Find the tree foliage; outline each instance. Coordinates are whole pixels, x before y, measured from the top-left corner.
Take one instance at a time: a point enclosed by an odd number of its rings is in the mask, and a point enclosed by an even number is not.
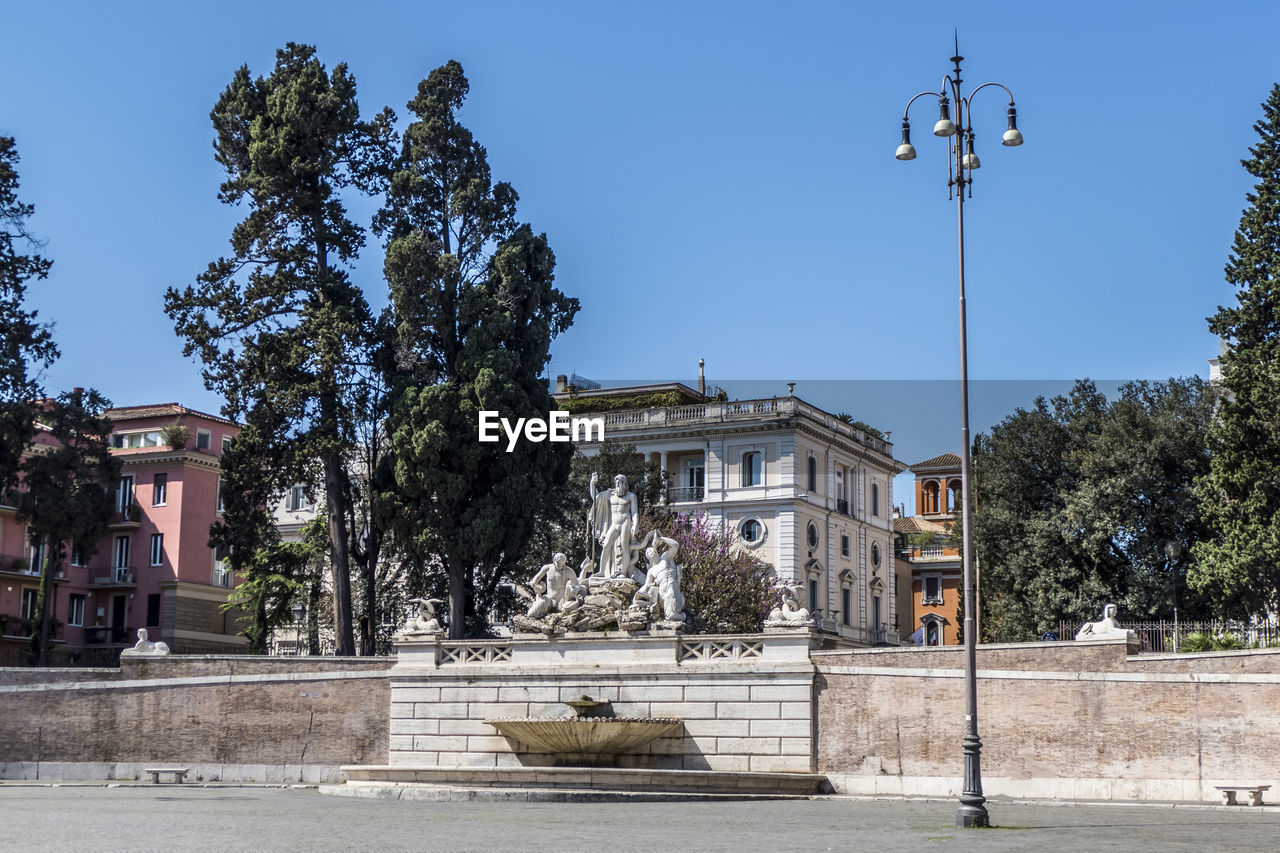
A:
[[[508,418],[546,417],[552,406],[543,375],[551,340],[569,326],[579,305],[553,287],[554,257],[545,238],[515,220],[517,193],[508,183],[492,181],[485,150],[456,118],[470,87],[459,63],[450,61],[423,80],[407,109],[417,118],[405,131],[402,151],[394,164],[385,205],[374,224],[387,238],[385,269],[395,315],[396,337],[387,367],[391,391],[387,429],[393,449],[384,466],[383,493],[397,538],[429,568],[443,569],[448,578],[450,636],[484,630],[483,603],[494,595],[499,580],[517,566],[546,495],[568,475],[569,445],[522,441],[509,453],[504,445],[478,442],[478,412],[493,409]]]
[[[41,423],[46,427],[48,440],[33,448],[23,463],[23,491],[17,495],[17,521],[26,524],[29,543],[42,549],[43,565],[39,567],[41,579],[37,600],[37,616],[32,638],[33,659],[37,666],[47,666],[53,619],[53,581],[67,556],[67,546],[81,549],[87,557],[92,554],[100,537],[104,535],[115,509],[110,487],[119,477],[120,461],[110,453],[111,422],[103,416],[109,404],[95,391],[76,390],[42,404]]]
[[[1260,138],[1241,165],[1257,180],[1242,214],[1225,271],[1227,281],[1236,288],[1236,305],[1221,306],[1209,320],[1209,328],[1230,345],[1221,358],[1223,396],[1208,438],[1213,463],[1198,485],[1200,505],[1213,536],[1194,545],[1195,568],[1189,582],[1214,601],[1219,615],[1243,617],[1280,610],[1280,285],[1280,119],[1280,87],[1277,83],[1262,106],[1264,118],[1253,126]]]
[[[18,152],[13,137],[0,137],[0,493],[17,485],[22,454],[35,434],[36,403],[43,395],[40,379],[42,370],[52,364],[59,354],[49,326],[39,322],[37,312],[24,307],[28,282],[46,278],[52,262],[40,255],[41,244],[27,228],[27,220],[34,211],[34,207],[19,200]]]
[[[343,191],[376,192],[391,148],[390,111],[368,122],[360,120],[355,81],[342,63],[328,74],[310,46],[290,44],[278,52],[271,75],[252,79],[247,67],[240,67],[210,114],[216,131],[215,158],[228,172],[218,197],[226,204],[246,204],[247,216],[231,232],[231,255],[212,262],[194,286],[167,291],[165,305],[188,354],[199,354],[206,386],[224,395],[228,417],[243,419],[271,446],[272,459],[315,463],[322,473],[327,516],[343,522],[350,517],[347,463],[353,444],[350,412],[359,410],[353,399],[368,372],[372,318],[364,296],[346,270],[364,244],[363,230],[349,218],[343,202]],[[337,653],[354,654],[350,584],[350,532],[344,522],[329,525]]]
[[[1019,409],[974,443],[973,460],[976,496],[973,518],[975,552],[980,560],[984,639],[999,641],[1032,640],[1062,622],[1094,620],[1106,602],[1116,602],[1124,619],[1170,618],[1176,583],[1180,614],[1186,619],[1206,614],[1206,604],[1185,587],[1186,560],[1170,564],[1163,551],[1166,542],[1177,541],[1184,549],[1204,536],[1192,485],[1210,466],[1204,440],[1212,414],[1212,398],[1197,378],[1128,383],[1111,402],[1089,380],[1078,381],[1068,396],[1037,400],[1030,410]]]

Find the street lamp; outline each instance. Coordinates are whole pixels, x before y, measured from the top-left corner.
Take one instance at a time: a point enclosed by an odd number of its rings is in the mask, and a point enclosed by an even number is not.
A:
[[[295,655],[301,656],[302,652],[302,622],[305,609],[301,601],[295,601],[291,608],[295,624]]]
[[[1177,655],[1179,630],[1177,598],[1177,579],[1175,563],[1180,556],[1182,551],[1180,543],[1171,540],[1166,543],[1163,550],[1168,559],[1173,591],[1173,612],[1174,616],[1173,641],[1173,652]]]
[[[916,151],[910,140],[909,109],[916,100],[927,95],[938,98],[939,117],[933,128],[933,135],[949,139],[948,187],[957,200],[959,259],[959,320],[960,342],[962,462],[961,469],[962,491],[961,507],[963,576],[965,609],[964,623],[966,712],[966,733],[963,740],[964,762],[964,785],[957,814],[957,827],[984,827],[990,824],[982,790],[980,764],[981,743],[978,732],[976,692],[976,639],[972,548],[969,410],[967,380],[967,348],[964,253],[964,205],[966,188],[971,195],[972,172],[981,166],[975,147],[970,107],[973,97],[985,88],[998,87],[1009,96],[1007,111],[1008,126],[1002,137],[1002,145],[1015,148],[1024,142],[1016,123],[1016,110],[1011,92],[1003,84],[991,82],[980,85],[966,96],[961,88],[961,61],[957,42],[956,54],[951,59],[955,69],[944,78],[941,92],[920,92],[908,102],[902,121],[902,141],[895,154],[896,159],[908,161],[916,158]],[[951,116],[952,102],[955,108],[954,122]]]

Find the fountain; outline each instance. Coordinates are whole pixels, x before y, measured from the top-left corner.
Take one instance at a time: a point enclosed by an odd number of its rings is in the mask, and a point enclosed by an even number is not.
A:
[[[666,717],[633,718],[613,716],[607,701],[596,700],[585,694],[579,698],[562,703],[572,708],[573,714],[556,717],[497,719],[484,719],[485,723],[494,727],[508,740],[525,747],[525,751],[555,756],[555,766],[611,766],[618,754],[638,751],[657,738],[676,735],[682,730],[683,722],[680,718]]]

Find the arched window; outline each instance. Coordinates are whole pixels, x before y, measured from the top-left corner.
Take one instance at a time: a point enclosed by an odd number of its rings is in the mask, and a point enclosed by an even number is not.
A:
[[[961,502],[962,486],[960,480],[950,480],[947,485],[947,512],[954,513],[958,511]]]
[[[749,452],[743,454],[742,461],[742,482],[743,486],[756,486],[761,484],[762,480],[761,453],[757,452]]]
[[[922,514],[933,514],[939,512],[940,498],[940,489],[939,484],[935,481],[928,481],[923,484],[921,492],[923,505]]]

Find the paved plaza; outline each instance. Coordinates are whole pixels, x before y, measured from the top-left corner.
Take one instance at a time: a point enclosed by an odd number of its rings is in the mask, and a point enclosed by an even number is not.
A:
[[[512,802],[397,802],[323,796],[311,789],[249,787],[91,786],[44,787],[0,785],[0,814],[5,815],[4,849],[28,851],[326,851],[333,850],[492,851],[610,851],[779,851],[925,850],[1236,851],[1275,850],[1280,843],[1280,809],[1202,806],[992,803],[997,829],[959,831],[953,826],[954,802],[836,798],[786,801],[536,804]]]

